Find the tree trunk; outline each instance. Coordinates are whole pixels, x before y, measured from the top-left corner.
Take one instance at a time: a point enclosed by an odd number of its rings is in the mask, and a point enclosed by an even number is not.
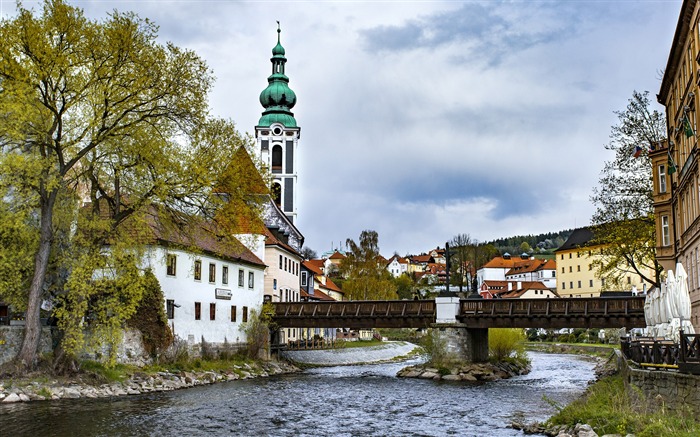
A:
[[[53,227],[52,219],[54,206],[58,190],[53,189],[46,197],[42,197],[40,224],[40,237],[39,246],[35,258],[34,273],[28,295],[28,301],[24,334],[21,348],[17,357],[18,362],[25,371],[36,366],[37,354],[41,333],[40,309],[44,285],[46,278],[53,237]]]

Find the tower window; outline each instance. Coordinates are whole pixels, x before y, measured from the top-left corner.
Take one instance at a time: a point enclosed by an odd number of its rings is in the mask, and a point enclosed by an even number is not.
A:
[[[278,207],[281,207],[281,198],[282,192],[281,185],[276,182],[272,184],[272,196],[275,203]]]
[[[281,145],[277,145],[273,146],[272,151],[272,173],[282,173],[282,157],[283,153]]]

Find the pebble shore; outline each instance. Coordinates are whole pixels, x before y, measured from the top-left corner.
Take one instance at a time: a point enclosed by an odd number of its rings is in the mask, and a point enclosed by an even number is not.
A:
[[[0,381],[0,403],[28,402],[33,401],[90,398],[103,398],[169,391],[222,382],[262,377],[297,372],[301,370],[289,363],[272,361],[259,364],[250,364],[235,365],[225,371],[216,372],[212,371],[192,371],[175,373],[165,372],[159,372],[152,374],[137,372],[124,382],[114,382],[107,384],[93,385],[76,380],[68,381],[50,380],[46,382],[30,381]]]

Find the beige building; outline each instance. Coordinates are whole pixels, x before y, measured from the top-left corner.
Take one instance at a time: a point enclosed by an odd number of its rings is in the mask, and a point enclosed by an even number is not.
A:
[[[557,293],[562,297],[599,297],[602,291],[620,291],[605,283],[604,279],[598,278],[595,261],[600,259],[602,246],[593,244],[594,233],[588,227],[575,229],[565,243],[555,251],[556,259],[556,266],[558,270]],[[621,265],[620,270],[628,270],[621,286],[626,292],[635,290],[642,292],[648,289],[651,285],[643,280],[636,272]]]
[[[657,100],[666,107],[668,141],[651,153],[654,184],[654,203],[657,232],[657,257],[665,270],[674,269],[676,262],[681,262],[689,275],[688,283],[692,305],[691,321],[696,329],[700,329],[700,173],[697,166],[700,155],[697,142],[697,115],[700,105],[698,98],[700,75],[700,6],[696,0],[685,0],[682,4],[677,25]]]

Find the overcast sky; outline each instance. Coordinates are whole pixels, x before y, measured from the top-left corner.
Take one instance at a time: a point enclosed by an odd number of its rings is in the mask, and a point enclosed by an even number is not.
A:
[[[217,79],[210,99],[213,115],[234,120],[240,131],[252,133],[263,109],[257,99],[271,70],[269,58],[277,37],[275,20],[282,23],[282,41],[288,61],[286,71],[298,99],[294,112],[302,133],[299,147],[298,226],[306,238],[306,244],[321,254],[349,238],[357,240],[362,229],[377,230],[382,255],[425,252],[463,232],[481,241],[521,234],[536,234],[588,225],[594,208],[588,199],[606,159],[612,158],[603,148],[616,117],[612,111],[623,110],[634,89],[658,93],[682,1],[657,1],[479,2],[401,1],[312,2],[308,1],[252,2],[179,0],[101,1],[73,1],[95,19],[114,9],[134,11],[160,25],[160,39],[194,50],[210,65]],[[3,18],[14,14],[14,1],[0,0]],[[40,8],[39,2],[24,1],[24,6]]]

